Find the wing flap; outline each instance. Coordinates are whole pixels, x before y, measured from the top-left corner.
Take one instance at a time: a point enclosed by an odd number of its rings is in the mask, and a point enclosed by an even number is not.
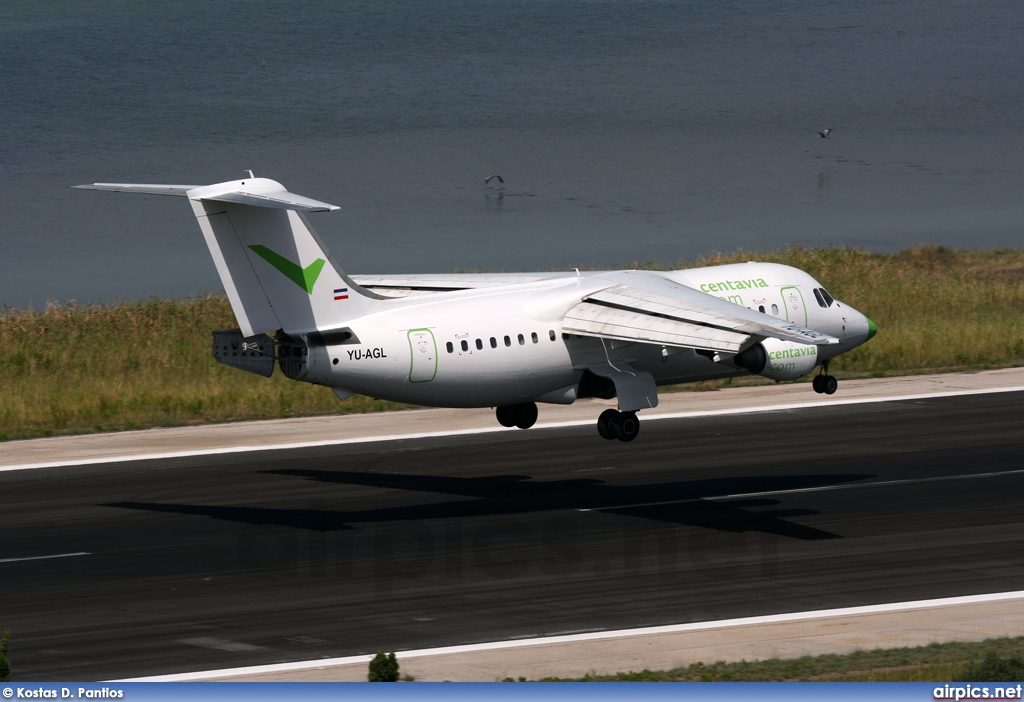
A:
[[[688,322],[656,316],[641,312],[583,302],[571,308],[564,318],[563,331],[569,333],[643,343],[651,343],[710,350],[729,353],[737,353],[748,338],[748,334],[695,324]]]

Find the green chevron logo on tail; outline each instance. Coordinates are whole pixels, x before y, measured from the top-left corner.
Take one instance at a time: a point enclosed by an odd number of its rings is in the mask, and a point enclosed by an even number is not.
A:
[[[320,274],[325,262],[321,257],[317,259],[307,267],[303,268],[298,264],[291,261],[262,245],[251,245],[248,247],[309,294],[312,294],[314,285]]]

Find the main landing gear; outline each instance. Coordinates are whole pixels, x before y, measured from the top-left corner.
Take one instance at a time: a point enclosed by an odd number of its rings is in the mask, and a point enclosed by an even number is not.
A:
[[[527,429],[533,426],[538,417],[538,410],[535,403],[525,403],[514,405],[496,407],[496,416],[499,423],[505,427],[517,427],[521,429]]]
[[[599,433],[604,439],[626,442],[632,441],[638,436],[640,423],[634,411],[621,412],[615,409],[607,409],[598,417],[597,428]],[[517,427],[521,429],[527,429],[533,426],[538,417],[538,410],[535,403],[525,403],[512,405],[496,407],[496,416],[499,423],[505,427]]]
[[[828,361],[821,363],[821,370],[819,375],[815,376],[812,382],[812,387],[816,393],[831,395],[835,393],[838,387],[838,382],[836,378],[828,374]]]
[[[624,442],[629,442],[636,438],[639,432],[640,423],[634,411],[621,412],[615,409],[607,409],[598,417],[597,428],[600,435],[607,440],[617,439]]]

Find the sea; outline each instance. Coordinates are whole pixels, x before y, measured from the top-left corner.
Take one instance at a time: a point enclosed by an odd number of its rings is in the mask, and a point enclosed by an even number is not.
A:
[[[1024,4],[1019,0],[920,1],[814,0],[431,0],[179,0],[159,3],[128,0],[5,0],[0,7],[0,304],[9,309],[217,293],[222,288],[187,202],[179,198],[112,194],[68,188],[90,182],[206,184],[243,177],[246,170],[280,181],[290,190],[343,208],[310,218],[335,258],[349,274],[540,270],[644,264],[679,265],[718,252],[771,250],[788,246],[852,246],[885,253],[921,244],[976,248],[1024,246]]]

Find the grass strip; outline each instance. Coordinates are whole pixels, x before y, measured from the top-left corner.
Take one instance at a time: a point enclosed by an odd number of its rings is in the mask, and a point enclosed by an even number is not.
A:
[[[237,326],[225,297],[206,296],[188,300],[151,300],[104,305],[50,304],[44,311],[5,309],[0,316],[0,440],[165,426],[400,409],[408,406],[358,396],[340,403],[327,388],[289,381],[277,372],[270,380],[217,364],[210,354],[210,330]],[[856,307],[877,322],[879,334],[869,343],[832,361],[832,372],[839,377],[877,376],[1017,366],[1024,363],[1024,249],[972,251],[923,246],[891,254],[877,254],[849,248],[791,248],[775,252],[718,254],[693,262],[680,261],[672,265],[633,263],[631,267],[663,270],[755,260],[778,262],[804,269],[826,286],[835,297]],[[705,383],[675,388],[715,389],[723,383]]]
[[[543,682],[712,682],[721,681],[744,682],[807,681],[876,682],[917,682],[992,681],[1000,667],[991,665],[992,659],[1021,665],[1020,660],[1024,655],[1024,637],[990,639],[980,642],[956,642],[931,644],[927,646],[859,651],[848,654],[828,654],[790,659],[773,659],[761,661],[720,662],[705,664],[700,662],[666,671],[643,670],[609,675],[588,674],[580,678],[544,678]],[[1011,667],[1011,675],[1020,672]],[[972,677],[979,673],[988,677]]]

